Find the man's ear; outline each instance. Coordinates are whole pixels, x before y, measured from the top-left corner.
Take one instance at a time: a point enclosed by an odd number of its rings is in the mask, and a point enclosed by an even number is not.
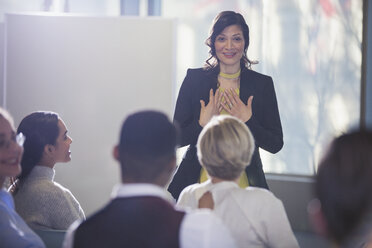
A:
[[[113,152],[113,156],[116,161],[120,162],[119,158],[120,160],[119,147],[117,144],[115,147],[114,145]]]

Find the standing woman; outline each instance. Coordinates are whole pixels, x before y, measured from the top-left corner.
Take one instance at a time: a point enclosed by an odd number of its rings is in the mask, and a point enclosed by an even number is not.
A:
[[[14,177],[21,173],[21,168],[20,164],[23,151],[22,145],[25,137],[21,134],[16,135],[13,120],[9,114],[0,107],[0,247],[25,248],[25,247],[36,248],[46,248],[42,241],[28,226],[24,221],[16,212],[14,208],[14,202],[12,197],[3,187],[7,178]]]
[[[22,172],[9,190],[13,193],[17,212],[21,215],[30,226],[35,229],[49,229],[66,230],[74,221],[85,218],[84,213],[79,203],[69,190],[54,181],[55,172],[54,167],[56,163],[65,163],[71,160],[70,146],[72,139],[68,136],[66,126],[62,120],[56,113],[50,112],[34,112],[24,118],[19,125],[17,132],[22,133],[27,137],[24,147],[24,154],[21,162]]]
[[[244,188],[249,185],[264,188],[268,188],[264,173],[258,147],[273,153],[280,151],[283,145],[283,135],[274,86],[271,77],[252,71],[250,67],[252,63],[247,57],[247,51],[249,44],[249,28],[241,14],[230,11],[223,11],[215,18],[211,33],[206,43],[210,48],[210,56],[207,60],[204,68],[189,69],[179,92],[174,117],[174,121],[178,123],[181,129],[181,146],[190,145],[168,189],[176,200],[179,196],[180,192],[188,185],[206,180],[206,173],[202,171],[196,153],[196,144],[198,136],[203,128],[214,115],[228,114],[236,117],[245,123],[251,131],[256,142],[255,150],[250,164],[240,178],[239,185]]]

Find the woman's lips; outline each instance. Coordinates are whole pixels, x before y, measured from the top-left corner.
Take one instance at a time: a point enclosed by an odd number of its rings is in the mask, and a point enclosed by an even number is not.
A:
[[[223,54],[226,58],[230,58],[234,57],[236,53],[223,53]]]
[[[20,162],[21,161],[17,158],[8,158],[10,159],[6,159],[0,160],[1,165],[2,164],[15,165],[18,165]]]

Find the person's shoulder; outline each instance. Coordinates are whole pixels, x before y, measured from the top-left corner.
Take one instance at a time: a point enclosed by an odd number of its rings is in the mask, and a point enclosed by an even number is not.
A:
[[[272,81],[272,80],[271,76],[266,75],[245,67],[242,71],[242,76],[245,77],[243,76],[251,77],[257,79],[261,81]]]
[[[270,202],[281,202],[273,193],[266,189],[252,186],[250,186],[244,189],[237,189],[236,194],[240,197],[248,199],[250,199],[254,198],[254,199],[262,204],[266,204]]]
[[[202,74],[207,72],[203,69],[205,68],[188,68],[187,70],[187,74]]]
[[[66,195],[71,195],[71,192],[60,184],[56,182],[47,180],[41,180],[37,183],[33,183],[29,190],[32,192],[28,192],[29,194],[36,195],[41,199],[55,200],[59,201],[66,197]]]
[[[205,183],[194,183],[196,184],[192,184],[186,187],[182,190],[182,192],[189,193],[193,193],[199,190],[199,189],[204,187]]]
[[[189,68],[187,71],[187,75],[188,77],[197,78],[212,77],[214,76],[216,72],[215,69],[197,68]]]
[[[197,183],[190,185],[183,189],[180,195],[180,196],[179,200],[182,201],[185,197],[189,198],[190,197],[197,197],[195,196],[201,193],[199,192],[203,192],[204,193],[208,187],[209,183],[209,181],[208,181],[201,183]]]
[[[17,194],[15,196],[16,199],[19,195],[23,197],[26,195],[41,195],[50,192],[50,190],[54,187],[54,183],[52,181],[44,179],[39,179],[41,180],[28,180],[20,184]]]

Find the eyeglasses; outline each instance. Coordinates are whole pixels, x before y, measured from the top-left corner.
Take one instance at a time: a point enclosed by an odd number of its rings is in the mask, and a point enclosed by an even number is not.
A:
[[[20,133],[16,135],[9,140],[0,140],[0,151],[1,151],[5,150],[9,148],[11,144],[11,142],[15,142],[17,144],[21,147],[22,147],[24,143],[26,138],[23,134],[24,133]]]

